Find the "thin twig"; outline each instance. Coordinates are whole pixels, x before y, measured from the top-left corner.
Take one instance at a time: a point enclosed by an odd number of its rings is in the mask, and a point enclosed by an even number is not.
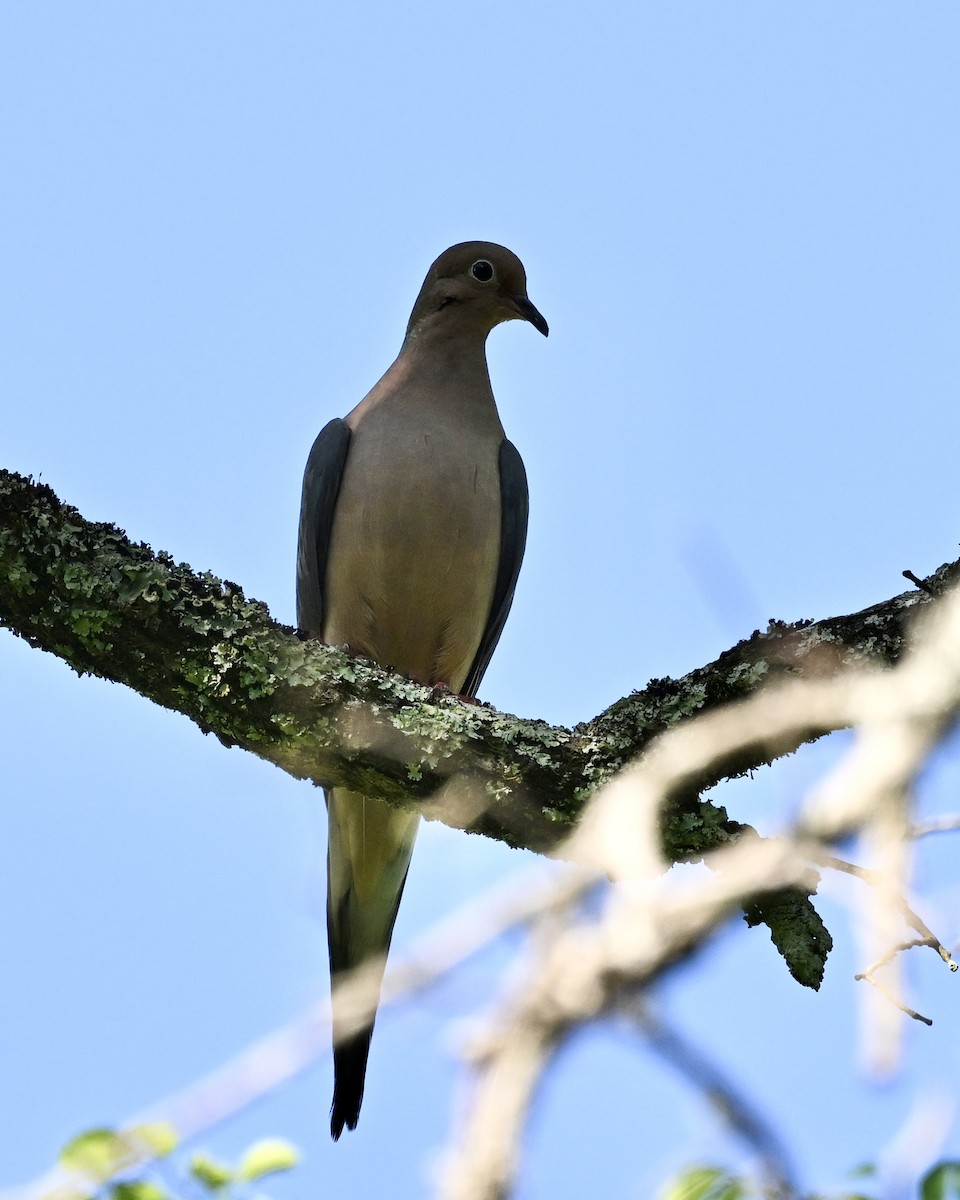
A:
[[[913,583],[922,590],[928,594],[935,597],[937,594],[926,582],[918,577],[910,570],[903,570],[902,575]]]
[[[875,972],[892,961],[899,953],[916,947],[930,944],[929,939],[915,939],[897,945],[868,967],[865,971],[854,976],[856,981],[865,981],[869,983],[893,1005],[909,1017],[932,1027],[933,1020],[924,1016],[903,1003],[894,995],[892,991],[876,978]]]
[[[956,972],[958,968],[949,951],[909,905],[901,895],[897,894],[894,900],[906,920],[920,936],[920,940],[912,942],[910,946],[927,946],[936,950],[939,956],[952,972]],[[884,886],[885,880],[880,872],[854,864],[831,855],[817,855],[817,860],[820,864],[859,878],[871,886],[876,887]]]

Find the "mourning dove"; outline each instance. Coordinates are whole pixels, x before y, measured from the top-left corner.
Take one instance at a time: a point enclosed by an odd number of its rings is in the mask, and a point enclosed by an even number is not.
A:
[[[300,630],[425,682],[473,698],[489,663],[511,605],[525,544],[528,502],[525,470],[516,448],[504,437],[488,375],[484,342],[494,325],[519,317],[547,336],[548,324],[527,297],[524,267],[511,250],[478,240],[451,246],[432,265],[416,300],[399,355],[386,374],[346,418],[329,421],[315,440],[304,473],[298,549],[297,604]],[[332,981],[371,958],[386,959],[420,818],[339,786],[328,790],[328,937]],[[330,1123],[333,1139],[358,1122],[373,1024],[345,1039],[335,994],[333,1012],[335,1081]]]

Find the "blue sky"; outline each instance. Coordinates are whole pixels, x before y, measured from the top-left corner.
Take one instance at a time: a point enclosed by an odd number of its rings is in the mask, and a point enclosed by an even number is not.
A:
[[[505,427],[525,458],[532,496],[528,550],[513,612],[484,686],[485,698],[509,711],[566,723],[586,718],[653,676],[684,674],[766,621],[850,612],[902,590],[904,567],[924,574],[957,554],[960,367],[960,169],[958,159],[960,8],[946,0],[909,5],[870,0],[605,3],[582,8],[507,4],[126,3],[45,1],[0,12],[1,465],[42,478],[82,512],[243,586],[290,622],[300,474],[315,431],[353,406],[392,360],[427,265],[449,243],[473,237],[505,242],[526,262],[531,296],[552,325],[547,343],[518,322],[492,334],[490,368]],[[324,993],[323,819],[319,794],[115,686],[83,679],[4,633],[0,638],[0,738],[5,764],[0,827],[0,1129],[0,1187],[37,1175],[77,1129],[118,1120],[202,1074]],[[819,996],[793,985],[762,932],[734,928],[664,988],[665,1010],[767,1104],[809,1184],[824,1186],[886,1146],[921,1097],[957,1094],[956,987],[933,955],[910,962],[914,999],[936,1024],[908,1029],[905,1073],[881,1089],[857,1072],[855,954],[843,905],[824,901],[837,945]],[[333,1147],[326,1136],[330,1060],[205,1142],[223,1156],[267,1132],[299,1142],[306,1164],[273,1194],[422,1196],[450,1124],[459,1018],[489,1004],[503,955],[492,955],[442,990],[380,1020],[360,1129]],[[552,1072],[529,1133],[521,1196],[647,1195],[672,1168],[698,1157],[737,1159],[697,1100],[623,1030],[601,1029],[576,1038]],[[398,946],[525,858],[432,825],[423,831],[400,916]],[[724,791],[732,815],[772,830],[838,747],[826,744]],[[923,909],[945,942],[959,937],[953,846],[946,840],[920,852]],[[957,746],[945,748],[921,788],[925,811],[956,807]]]

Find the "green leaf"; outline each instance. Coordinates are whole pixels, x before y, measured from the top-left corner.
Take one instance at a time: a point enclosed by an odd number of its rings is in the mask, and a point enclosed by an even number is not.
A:
[[[741,1200],[744,1194],[740,1182],[720,1168],[700,1166],[688,1169],[667,1182],[658,1194],[657,1200]]]
[[[233,1171],[227,1166],[198,1151],[191,1158],[189,1167],[190,1173],[196,1180],[212,1191],[217,1191],[227,1186],[233,1180]]]
[[[251,1181],[259,1179],[266,1175],[288,1170],[296,1166],[300,1160],[298,1149],[288,1141],[278,1138],[259,1140],[250,1146],[243,1155],[240,1161],[237,1173],[240,1179]]]
[[[869,1162],[863,1162],[852,1169],[849,1173],[850,1178],[861,1178],[874,1177],[877,1173],[877,1167],[875,1163]]]
[[[104,1127],[88,1129],[70,1140],[60,1151],[59,1163],[69,1170],[83,1173],[95,1180],[105,1180],[131,1161],[134,1156],[126,1139],[111,1128]]]
[[[924,1178],[921,1183],[920,1192],[922,1200],[958,1200],[960,1196],[960,1161],[946,1161],[935,1166]]]
[[[162,1188],[148,1181],[124,1181],[111,1186],[108,1193],[109,1200],[169,1200],[169,1193]]]
[[[178,1147],[180,1139],[175,1127],[169,1121],[157,1121],[135,1125],[123,1132],[131,1140],[142,1146],[146,1155],[155,1158],[166,1157]]]

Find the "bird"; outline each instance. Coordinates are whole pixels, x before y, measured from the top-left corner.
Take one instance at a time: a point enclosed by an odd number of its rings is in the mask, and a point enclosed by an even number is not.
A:
[[[346,417],[330,420],[313,443],[303,477],[297,564],[297,616],[300,635],[341,647],[423,683],[474,699],[510,611],[526,540],[529,494],[522,458],[503,432],[490,382],[485,350],[488,333],[499,323],[521,318],[547,337],[548,323],[527,296],[526,273],[520,259],[503,245],[471,240],[450,247],[433,262],[416,299],[397,358],[375,386]],[[379,986],[421,818],[340,786],[325,789],[328,818],[327,930],[333,999],[334,1087],[329,1130],[334,1140],[358,1123],[375,1016],[359,1031],[344,1033],[347,1022],[337,1003],[337,980],[371,958],[380,963]]]

